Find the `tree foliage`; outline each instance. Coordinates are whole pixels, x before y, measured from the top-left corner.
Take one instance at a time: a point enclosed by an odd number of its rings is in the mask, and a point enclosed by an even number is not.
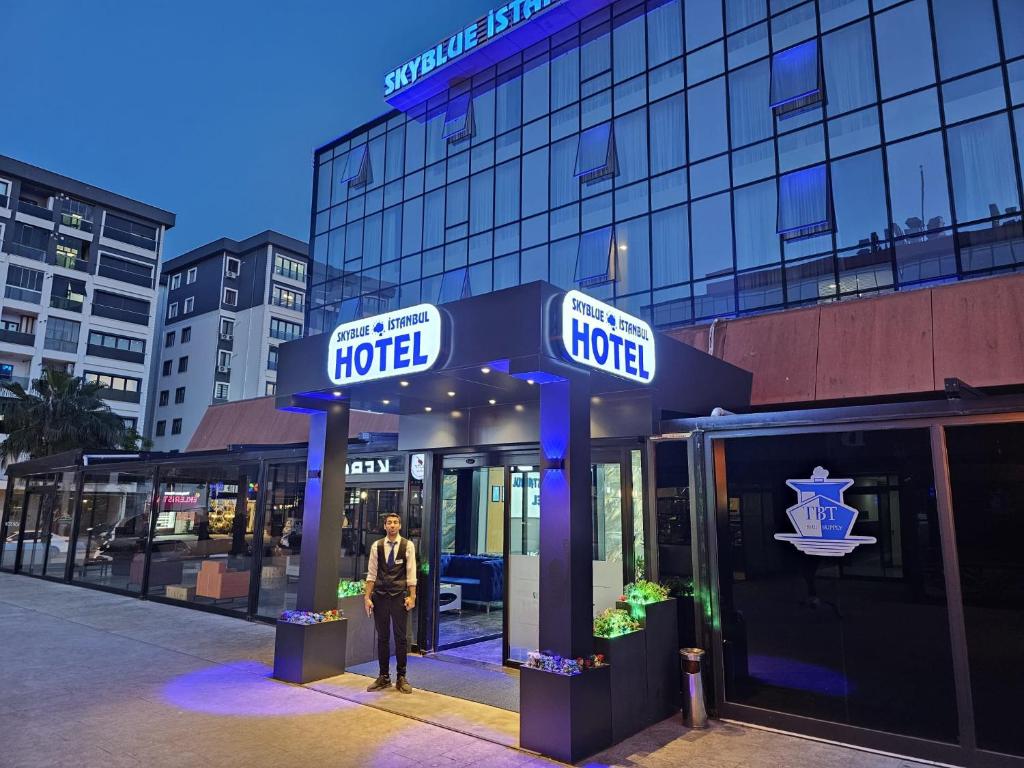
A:
[[[7,435],[0,445],[0,461],[4,465],[25,456],[36,458],[76,449],[93,450],[138,450],[141,440],[139,434],[123,422],[102,399],[102,386],[59,370],[44,370],[41,377],[31,382],[29,391],[16,383],[0,382],[0,415],[4,419],[0,431]]]

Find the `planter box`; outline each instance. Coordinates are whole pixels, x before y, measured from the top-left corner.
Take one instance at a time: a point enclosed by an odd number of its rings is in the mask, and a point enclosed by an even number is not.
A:
[[[602,654],[610,665],[610,711],[613,743],[618,743],[646,727],[647,695],[647,671],[645,630],[641,630],[611,638],[594,637],[594,652]]]
[[[671,598],[666,600],[641,606],[633,606],[627,603],[618,603],[617,607],[630,611],[633,616],[640,621],[645,630],[647,673],[647,723],[652,724],[678,713],[681,705],[680,687],[681,674],[679,656],[677,605],[675,599]]]
[[[568,676],[543,671],[523,666],[520,670],[520,746],[566,763],[573,763],[607,748],[612,742],[610,708],[610,666],[587,670],[578,675]]]
[[[347,647],[346,654],[346,666],[351,667],[377,659],[377,639],[373,617],[366,617],[363,595],[356,595],[338,599],[338,607],[348,621]]]
[[[345,671],[347,619],[336,621],[305,625],[288,623],[279,620],[276,625],[274,668],[274,679],[301,684],[339,675]]]

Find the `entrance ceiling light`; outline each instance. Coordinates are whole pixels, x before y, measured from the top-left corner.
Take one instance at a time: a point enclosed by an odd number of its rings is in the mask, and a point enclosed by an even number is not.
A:
[[[339,391],[335,391],[332,393],[334,397],[340,397],[342,396],[342,392]]]
[[[481,368],[481,372],[485,374],[486,374],[490,373],[491,369],[489,367],[485,366]]]
[[[430,412],[432,411],[432,407],[428,406],[427,406],[424,408],[425,412]]]
[[[494,399],[489,399],[489,404],[494,405],[496,404],[496,400]]]
[[[457,394],[453,391],[448,391],[447,394],[449,397],[453,397]]]
[[[400,386],[404,387],[408,387],[409,386],[409,382],[404,380],[402,381],[400,381]]]

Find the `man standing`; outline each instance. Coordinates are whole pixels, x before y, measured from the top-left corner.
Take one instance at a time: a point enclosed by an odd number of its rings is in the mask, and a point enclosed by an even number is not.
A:
[[[389,664],[389,623],[394,633],[397,664],[396,688],[403,693],[411,693],[412,689],[406,679],[407,651],[407,614],[416,604],[416,566],[413,542],[399,536],[401,521],[396,513],[386,515],[384,526],[387,536],[375,542],[370,550],[364,602],[367,615],[374,617],[378,641],[379,676],[366,690],[374,691],[390,687]]]

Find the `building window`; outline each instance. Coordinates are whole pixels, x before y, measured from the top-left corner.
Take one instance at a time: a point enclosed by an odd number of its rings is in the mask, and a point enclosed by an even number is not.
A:
[[[172,371],[173,360],[165,360],[162,365],[162,375],[167,376],[171,375]]]
[[[777,231],[784,240],[795,240],[832,230],[832,207],[827,170],[825,164],[783,175],[779,177],[777,227]]]
[[[218,355],[217,359],[218,371],[222,372],[226,372],[230,371],[232,353],[227,350],[218,350]]]
[[[589,287],[603,284],[613,281],[616,275],[615,245],[612,227],[605,227],[583,234],[580,238],[577,256],[574,280],[580,287]]]
[[[271,318],[270,325],[270,337],[284,341],[289,341],[301,337],[302,333],[302,325],[297,323],[290,322],[276,318]]]
[[[170,347],[174,346],[176,333],[175,331],[170,331],[165,334],[165,347]]]
[[[237,290],[230,288],[224,288],[223,299],[223,303],[229,306],[237,306],[237,302],[238,294]]]
[[[155,227],[136,222],[108,213],[105,218],[103,235],[112,239],[131,244],[152,251],[156,251],[156,237],[157,231]]]
[[[300,261],[294,260],[280,254],[275,254],[274,259],[274,273],[280,276],[302,282],[306,282],[306,264]]]
[[[110,374],[86,371],[84,377],[86,381],[99,384],[104,388],[120,392],[133,393],[139,393],[140,380],[133,378]]]
[[[95,331],[90,331],[88,339],[88,345],[92,347],[99,347],[140,354],[144,354],[145,350],[145,340]]]
[[[72,270],[77,269],[85,269],[85,263],[88,258],[88,253],[81,243],[81,241],[73,241],[62,236],[61,241],[56,244],[56,265]],[[79,243],[78,247],[73,243]]]
[[[277,387],[276,382],[269,381],[265,383],[265,395],[271,396],[276,394]]]
[[[83,281],[70,279],[54,274],[51,289],[50,307],[75,312],[81,313],[86,299],[86,287]]]
[[[92,305],[92,314],[108,318],[141,325],[148,325],[150,305],[148,301],[137,299],[121,294],[110,293],[102,290],[95,290]]]
[[[366,184],[370,177],[368,146],[364,144],[352,149],[349,153],[345,167],[339,182],[348,182],[349,186],[356,187]]]
[[[225,264],[225,276],[229,278],[237,278],[240,272],[240,260],[233,257],[226,257]]]
[[[617,170],[616,149],[611,122],[589,128],[582,132],[579,137],[574,175],[585,183],[614,176]]]
[[[169,390],[161,390],[159,393],[159,398],[158,405],[162,407],[169,405]]]
[[[172,319],[178,316],[179,310],[179,306],[178,302],[172,302],[168,307],[167,318]]]
[[[771,64],[770,106],[777,116],[792,115],[822,101],[821,72],[817,40],[811,40],[773,54]]]
[[[467,92],[461,95],[453,97],[448,104],[442,135],[450,143],[455,143],[472,136],[473,130],[473,119],[471,93]]]
[[[97,274],[100,276],[149,288],[152,284],[153,266],[101,252]]]
[[[186,387],[178,387],[175,391],[175,404],[183,404],[185,401],[185,397]]]
[[[462,299],[471,295],[470,287],[468,279],[468,272],[466,268],[461,268],[446,273],[443,275],[438,298],[438,303],[445,303]]]
[[[270,370],[276,371],[278,366],[278,346],[271,346],[268,352],[267,365],[267,369]]]
[[[186,314],[191,313],[194,309],[194,297],[189,297],[184,300],[184,305],[183,312]]]
[[[172,420],[172,426],[171,431],[172,435],[177,435],[181,434],[182,430],[182,418],[176,418]]]
[[[166,434],[166,420],[159,420],[156,424],[156,428],[155,432],[156,436],[161,437]]]
[[[191,338],[191,326],[185,327],[181,330],[181,343],[183,344],[189,342]]]
[[[52,316],[46,320],[46,327],[44,343],[44,348],[55,351],[73,353],[77,352],[81,324],[79,322]]]
[[[122,416],[122,422],[126,430],[136,431],[138,426],[138,419],[135,417],[126,417]]]
[[[178,373],[187,372],[188,368],[188,356],[184,356],[179,358],[178,363]]]
[[[304,308],[304,294],[301,292],[275,285],[272,292],[272,304],[288,309],[301,312]]]
[[[197,267],[192,267],[187,270],[186,277],[186,284],[191,284],[196,282],[197,278]]]
[[[225,382],[215,382],[214,398],[218,400],[229,400],[229,383]]]
[[[181,274],[179,273],[171,276],[170,287],[171,290],[175,290],[179,288],[181,284]]]
[[[234,320],[227,318],[221,318],[220,325],[220,337],[225,340],[229,340],[233,339],[234,327]]]
[[[40,305],[44,276],[44,272],[11,264],[8,269],[7,279],[5,291],[5,297],[11,299]]]

